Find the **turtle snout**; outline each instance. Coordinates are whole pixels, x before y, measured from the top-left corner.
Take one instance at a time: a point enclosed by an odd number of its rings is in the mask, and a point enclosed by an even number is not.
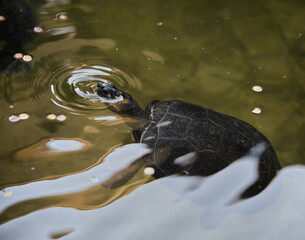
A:
[[[100,82],[97,84],[98,89],[99,88],[103,88],[105,84],[106,83]]]
[[[119,90],[112,84],[111,83],[107,83],[99,82],[97,85],[98,89],[97,90],[97,94],[102,97],[105,98],[109,99],[113,99],[119,97],[121,94]]]

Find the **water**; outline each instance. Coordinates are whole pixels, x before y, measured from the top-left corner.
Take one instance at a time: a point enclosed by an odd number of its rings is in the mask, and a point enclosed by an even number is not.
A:
[[[128,235],[137,239],[147,232],[151,238],[173,235],[179,225],[194,231],[194,238],[204,235],[225,236],[233,229],[236,235],[249,237],[249,233],[276,234],[273,230],[260,231],[263,225],[253,228],[244,226],[243,222],[256,223],[273,214],[270,222],[279,223],[283,230],[294,223],[296,229],[295,234],[301,233],[299,226],[303,209],[289,209],[286,204],[300,206],[305,194],[297,186],[304,181],[304,168],[296,164],[305,164],[304,151],[304,114],[305,91],[304,82],[304,27],[305,5],[300,1],[256,1],[252,3],[248,1],[152,1],[74,1],[57,1],[31,1],[30,5],[35,17],[27,23],[42,26],[44,30],[28,41],[23,46],[24,53],[34,57],[30,63],[20,63],[16,60],[0,74],[0,117],[1,121],[0,152],[0,182],[3,195],[0,218],[2,235],[7,237],[9,230],[40,223],[45,230],[35,231],[37,238],[56,238],[58,234],[70,233],[65,236],[72,239],[94,236],[109,238],[118,227],[123,230],[114,239],[126,239]],[[118,189],[106,189],[100,186],[103,169],[104,158],[115,149],[133,143],[130,130],[116,115],[109,111],[95,94],[96,83],[105,81],[111,82],[131,93],[143,107],[154,99],[164,100],[179,99],[198,104],[234,116],[252,124],[268,137],[276,151],[282,166],[287,166],[274,183],[289,179],[282,191],[264,210],[257,210],[256,215],[237,215],[229,211],[228,220],[218,221],[209,231],[199,224],[205,207],[167,187],[160,181],[153,181],[141,172],[129,183]],[[30,118],[16,122],[9,122],[9,116],[28,113]],[[51,114],[68,116],[65,121],[46,119]],[[142,222],[142,229],[132,227],[128,230],[127,222],[132,226]],[[180,230],[181,239],[187,237],[190,232]],[[253,91],[252,86],[262,86],[262,92]],[[25,232],[23,237],[33,237],[33,231]],[[250,112],[256,108],[262,109],[260,115]],[[291,223],[284,218],[291,213]],[[150,222],[144,222],[150,215],[154,216]],[[8,239],[18,239],[18,233]],[[81,222],[75,219],[86,219],[88,223]],[[66,217],[60,222],[62,211]],[[66,180],[69,184],[59,188]],[[103,226],[113,226],[106,231]],[[254,209],[251,204],[247,208]]]

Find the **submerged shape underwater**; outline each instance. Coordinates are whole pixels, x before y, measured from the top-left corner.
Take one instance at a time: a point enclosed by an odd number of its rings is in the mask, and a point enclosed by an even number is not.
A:
[[[253,2],[238,0],[232,2],[201,0],[179,1],[108,1],[60,0],[38,1],[0,0],[0,119],[1,123],[0,146],[0,239],[82,239],[86,238],[125,239],[271,239],[304,239],[305,199],[305,159],[304,155],[305,131],[304,121],[305,111],[304,59],[305,35],[303,24],[305,20],[305,4],[296,0],[286,2],[261,0]],[[246,121],[246,125],[221,117],[208,109],[204,118],[197,120],[193,105],[181,105],[181,102],[194,104]],[[240,200],[240,196],[263,174],[268,174],[267,185],[258,184],[255,192]],[[111,82],[119,91],[101,97],[96,91]],[[124,109],[120,104],[126,101],[125,92],[129,94],[143,110],[128,105]],[[271,169],[261,164],[261,155],[271,150]],[[217,171],[205,172],[215,166],[208,159],[216,159],[220,151],[223,157]],[[172,106],[164,106],[171,100],[179,100]],[[228,125],[239,133],[231,135]],[[207,131],[202,131],[202,126],[209,126]]]

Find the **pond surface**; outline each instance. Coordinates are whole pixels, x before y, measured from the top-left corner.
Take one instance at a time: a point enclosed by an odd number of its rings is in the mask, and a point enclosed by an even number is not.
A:
[[[46,1],[28,1],[29,5],[23,4],[17,6],[23,9],[25,19],[13,18],[18,29],[21,48],[15,50],[31,57],[30,61],[5,58],[7,43],[12,39],[0,34],[1,65],[0,82],[0,119],[1,123],[0,148],[0,182],[2,193],[0,197],[0,239],[81,239],[87,238],[124,239],[148,239],[156,238],[165,239],[184,239],[191,235],[195,239],[200,239],[204,236],[220,239],[228,235],[238,239],[276,236],[288,239],[284,232],[294,226],[295,239],[304,239],[301,224],[305,217],[303,204],[305,197],[304,183],[305,107],[305,4],[301,1],[177,1],[135,1],[50,0]],[[107,189],[100,185],[107,176],[120,167],[117,159],[134,160],[146,151],[145,147],[133,143],[130,130],[117,115],[108,110],[95,93],[99,81],[108,81],[127,91],[144,107],[152,100],[178,99],[204,106],[246,121],[261,131],[272,143],[283,169],[267,190],[257,197],[226,208],[217,206],[226,206],[227,192],[218,193],[212,192],[211,199],[224,199],[217,205],[210,205],[204,194],[210,194],[202,180],[212,187],[221,186],[208,179],[184,179],[181,189],[172,188],[182,181],[177,177],[167,178],[156,181],[140,172],[127,184],[117,189]],[[191,196],[184,189],[192,189],[196,181],[204,199]],[[221,173],[211,177],[224,183],[233,176]],[[40,26],[42,31],[28,32],[34,26]],[[216,216],[214,221],[207,223],[206,216]],[[8,2],[15,3],[20,1],[3,0],[1,8]],[[37,225],[36,229],[29,230],[32,225]],[[0,22],[9,21],[8,16]]]

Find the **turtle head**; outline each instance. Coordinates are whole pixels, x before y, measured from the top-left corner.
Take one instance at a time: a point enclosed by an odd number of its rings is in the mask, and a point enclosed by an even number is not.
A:
[[[146,116],[146,112],[142,109],[133,97],[125,91],[117,89],[113,84],[109,83],[99,82],[97,86],[97,93],[102,99],[106,106],[112,111],[118,114],[123,117],[127,124],[131,126],[134,130],[135,129],[141,128],[143,124],[147,121],[148,117]]]
[[[122,92],[119,91],[113,84],[109,83],[99,82],[97,86],[97,94],[101,97],[105,99],[111,100],[112,99],[117,99],[121,96]]]

